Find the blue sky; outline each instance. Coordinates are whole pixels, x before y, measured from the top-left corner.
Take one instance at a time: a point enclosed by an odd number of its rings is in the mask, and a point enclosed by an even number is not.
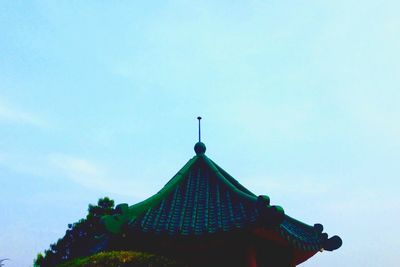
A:
[[[68,225],[85,216],[87,205],[106,195],[120,202],[132,204],[153,194],[167,182],[194,153],[193,146],[197,138],[197,115],[203,116],[203,140],[207,146],[207,154],[254,193],[270,195],[273,204],[282,205],[288,214],[310,224],[321,222],[329,235],[338,234],[344,239],[343,247],[332,253],[319,253],[301,266],[397,266],[399,261],[400,231],[399,161],[400,157],[400,22],[398,1],[337,1],[157,1],[137,3],[130,1],[1,1],[0,10],[0,191],[2,198],[0,204],[1,228],[0,257],[12,258],[5,266],[31,266],[34,257],[63,235]]]

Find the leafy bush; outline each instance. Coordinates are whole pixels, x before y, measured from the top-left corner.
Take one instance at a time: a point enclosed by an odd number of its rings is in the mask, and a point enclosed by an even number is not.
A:
[[[57,266],[58,267],[151,267],[184,267],[184,265],[175,261],[164,257],[146,253],[130,251],[114,251],[110,252],[101,252],[97,254],[87,257],[83,258],[78,258],[64,263]]]

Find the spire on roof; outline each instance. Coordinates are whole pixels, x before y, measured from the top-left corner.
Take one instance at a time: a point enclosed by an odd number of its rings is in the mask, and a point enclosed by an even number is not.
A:
[[[199,141],[195,144],[194,149],[197,155],[201,155],[205,153],[206,149],[206,148],[205,144],[201,142],[201,121],[202,117],[198,116],[200,117],[197,117],[198,121],[198,129]]]
[[[198,127],[199,141],[197,142],[201,142],[201,121],[202,117],[198,116],[200,117],[197,117],[198,121]]]

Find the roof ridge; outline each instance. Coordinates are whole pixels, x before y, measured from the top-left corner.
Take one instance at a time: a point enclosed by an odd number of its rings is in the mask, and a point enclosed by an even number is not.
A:
[[[113,233],[119,233],[123,224],[129,220],[132,220],[136,218],[148,209],[153,207],[160,203],[164,197],[170,193],[175,187],[183,181],[186,175],[190,170],[199,157],[200,156],[194,156],[167,182],[163,188],[154,195],[140,202],[130,206],[126,203],[120,204],[116,207],[120,212],[120,214],[103,216],[102,220],[107,229],[108,230]]]
[[[222,175],[231,183],[237,188],[247,194],[251,195],[255,197],[257,197],[255,194],[241,184],[232,176],[216,163],[213,160],[209,159],[217,168]]]
[[[248,200],[253,201],[257,201],[257,196],[252,193],[237,182],[234,178],[229,175],[227,179],[221,172],[220,169],[226,174],[228,174],[221,168],[219,169],[215,163],[205,155],[201,155],[201,156],[206,164],[216,175],[228,188],[240,196],[243,197]]]
[[[339,248],[342,244],[341,238],[335,235],[328,239],[328,234],[323,233],[323,226],[318,223],[313,226],[309,225],[294,218],[285,214],[285,219],[280,226],[282,232],[283,230],[284,232],[283,236],[287,235],[293,237],[287,241],[291,241],[295,246],[296,241],[302,243],[304,247],[300,246],[300,248],[305,249],[314,249],[318,246],[318,249],[325,249],[331,251]],[[285,222],[302,227],[303,231],[308,231],[314,235],[318,237],[316,241],[311,242],[304,240],[295,233],[288,229]]]

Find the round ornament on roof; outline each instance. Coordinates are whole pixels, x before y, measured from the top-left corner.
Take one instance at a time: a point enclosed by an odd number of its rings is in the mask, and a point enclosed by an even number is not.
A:
[[[201,142],[197,142],[194,147],[194,149],[197,155],[204,154],[206,150],[206,148],[205,144]]]

